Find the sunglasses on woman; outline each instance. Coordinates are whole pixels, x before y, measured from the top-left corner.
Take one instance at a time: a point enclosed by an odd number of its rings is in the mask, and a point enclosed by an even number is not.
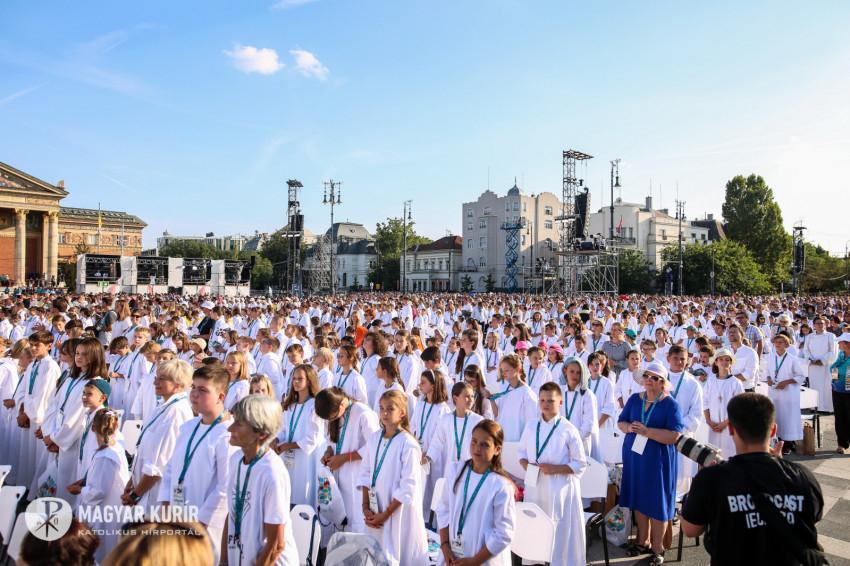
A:
[[[655,382],[659,382],[664,381],[664,378],[656,375],[646,374],[644,374],[644,379],[648,379]]]

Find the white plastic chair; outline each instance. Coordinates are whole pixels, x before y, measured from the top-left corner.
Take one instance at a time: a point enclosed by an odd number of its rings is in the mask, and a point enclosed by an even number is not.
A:
[[[550,563],[554,543],[555,525],[551,518],[547,516],[543,510],[535,504],[527,502],[518,502],[516,506],[516,516],[515,535],[511,545],[511,551],[526,561]]]
[[[809,413],[804,413],[800,415],[803,422],[811,422],[814,429],[817,447],[820,448],[822,444],[821,441],[820,418],[818,411],[819,395],[817,390],[802,386],[800,388],[800,407],[801,411],[812,411]]]
[[[143,421],[139,420],[126,420],[123,425],[121,431],[124,438],[124,444],[126,452],[132,456],[135,456],[137,447],[135,446],[141,435]]]
[[[589,457],[587,458],[588,466],[584,471],[580,479],[580,487],[582,499],[602,501],[604,509],[604,503],[607,499],[608,487],[608,470],[605,465]],[[604,513],[584,512],[585,525],[588,530],[600,526],[600,532],[602,539],[605,564],[609,565],[608,546],[606,532],[604,526]],[[588,536],[588,546],[590,541]]]
[[[0,465],[0,488],[3,488],[2,487],[7,476],[8,476],[11,471],[11,466],[9,465]]]
[[[445,478],[438,478],[435,483],[433,490],[432,498],[430,503],[429,526],[436,528],[436,511],[442,497],[443,490],[445,485]]]
[[[600,431],[600,436],[599,440],[602,456],[604,461],[609,464],[615,464],[622,463],[622,448],[625,436],[623,432],[614,427],[603,427]]]
[[[23,540],[29,530],[26,523],[26,517],[25,513],[20,513],[17,518],[14,525],[7,550],[7,556],[14,562],[18,561]]]
[[[502,450],[502,463],[505,470],[509,474],[515,478],[522,480],[525,476],[526,472],[525,471],[519,462],[518,449],[519,451],[519,442],[504,442]]]
[[[4,543],[10,540],[10,535],[16,518],[18,505],[27,488],[20,486],[5,486],[0,489],[0,537]]]
[[[300,563],[301,565],[314,566],[317,562],[318,555],[321,537],[321,530],[318,526],[316,514],[312,507],[304,504],[294,506],[290,512],[291,526],[298,551]]]

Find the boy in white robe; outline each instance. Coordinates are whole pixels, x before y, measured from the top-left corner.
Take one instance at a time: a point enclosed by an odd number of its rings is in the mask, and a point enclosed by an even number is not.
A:
[[[689,436],[695,435],[698,428],[703,427],[707,428],[704,422],[702,388],[697,380],[686,369],[687,365],[688,353],[684,346],[675,345],[670,347],[667,356],[667,360],[669,368],[668,377],[672,387],[671,394],[678,403],[682,417],[684,428],[682,433]],[[695,476],[698,470],[696,462],[678,453],[678,486],[677,493],[688,493],[691,478]]]
[[[539,400],[541,414],[539,418],[527,424],[523,433],[518,450],[521,465],[526,469],[525,501],[537,503],[556,524],[551,564],[555,566],[585,565],[585,528],[580,486],[580,478],[587,465],[584,443],[577,428],[561,416],[563,401],[560,388],[555,384],[546,384],[541,388]]]

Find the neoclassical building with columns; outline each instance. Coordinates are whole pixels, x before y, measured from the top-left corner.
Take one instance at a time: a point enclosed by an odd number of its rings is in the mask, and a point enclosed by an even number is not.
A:
[[[23,285],[29,279],[57,280],[60,261],[74,261],[77,257],[73,250],[120,255],[138,255],[142,247],[142,231],[146,224],[135,216],[122,212],[62,207],[59,202],[69,194],[61,180],[55,186],[0,161],[0,276],[17,285]]]

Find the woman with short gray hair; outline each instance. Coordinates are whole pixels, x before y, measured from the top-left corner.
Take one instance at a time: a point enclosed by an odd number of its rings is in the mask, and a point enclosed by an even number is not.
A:
[[[290,497],[290,479],[285,464],[274,450],[268,448],[282,426],[282,410],[280,403],[264,395],[248,395],[232,407],[233,423],[229,426],[230,444],[241,449],[230,459],[228,495],[228,563],[233,564],[269,564],[297,566],[299,561],[289,517]]]

